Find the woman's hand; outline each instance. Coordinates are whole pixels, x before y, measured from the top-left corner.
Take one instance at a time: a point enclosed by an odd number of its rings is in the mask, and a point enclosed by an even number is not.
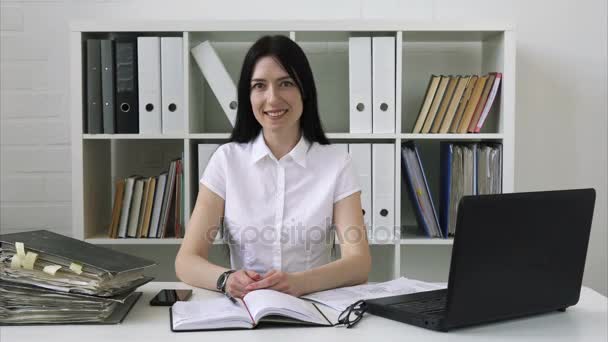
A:
[[[249,292],[254,290],[261,289],[270,289],[278,291],[292,295],[297,297],[301,295],[301,290],[298,286],[298,282],[294,274],[275,270],[271,270],[263,276],[263,279],[257,281],[250,284],[245,287],[245,291]]]
[[[247,286],[263,278],[257,273],[253,271],[245,270],[239,270],[235,272],[230,274],[226,283],[225,291],[232,297],[238,298],[242,298],[251,290],[246,290]]]

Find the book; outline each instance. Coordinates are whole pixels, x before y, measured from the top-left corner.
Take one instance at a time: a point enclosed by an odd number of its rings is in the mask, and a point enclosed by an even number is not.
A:
[[[449,130],[458,108],[460,102],[464,94],[470,79],[471,79],[471,76],[462,76],[459,80],[449,105],[446,111],[445,116],[441,125],[438,132],[442,134],[448,133]],[[432,133],[437,133],[436,131]]]
[[[440,107],[434,120],[431,128],[430,133],[438,133],[443,120],[447,111],[448,106],[451,102],[455,90],[461,76],[451,76],[442,101]]]
[[[449,133],[458,133],[458,128],[463,116],[464,110],[467,105],[472,92],[478,79],[478,76],[474,75],[470,79],[466,86],[466,88],[460,101],[457,109],[449,129]]]
[[[490,73],[486,82],[483,90],[482,95],[478,103],[473,116],[469,124],[467,132],[474,133],[475,128],[479,120],[484,108],[490,92],[493,86],[494,81],[495,77],[495,73]]]
[[[117,237],[122,238],[127,237],[127,233],[128,227],[130,210],[135,182],[139,176],[131,176],[125,180],[125,186],[123,195],[122,206],[118,228]]]
[[[429,133],[434,120],[440,107],[440,105],[444,97],[450,78],[449,76],[441,76],[441,79],[430,108],[426,119],[422,128],[421,133]]]
[[[281,292],[265,289],[250,292],[243,299],[239,299],[234,303],[224,296],[200,301],[178,301],[170,309],[171,330],[175,332],[226,329],[253,329],[261,323],[273,323],[316,326],[333,326],[332,322],[323,314],[315,304]]]
[[[423,102],[413,130],[412,133],[420,133],[428,113],[440,80],[441,76],[436,75],[432,75],[429,81]]]
[[[167,172],[162,172],[158,177],[156,184],[156,189],[154,194],[154,198],[150,224],[148,234],[148,238],[156,238],[159,227],[161,212],[162,208],[166,182],[167,182]]]
[[[146,205],[144,211],[144,216],[142,226],[139,237],[142,238],[147,238],[149,230],[152,213],[152,209],[154,204],[154,198],[156,186],[156,177],[151,177],[149,180],[149,185],[148,189]]]
[[[496,73],[496,77],[495,77],[493,86],[487,101],[485,105],[479,120],[475,128],[474,132],[479,133],[487,117],[498,92],[500,85],[502,77],[502,73]]]
[[[480,99],[486,82],[488,78],[488,74],[483,76],[479,77],[473,89],[470,97],[465,109],[460,123],[458,127],[457,133],[466,133],[470,122],[473,116],[478,103]]]
[[[121,211],[124,192],[125,186],[125,179],[120,179],[116,181],[114,202],[112,214],[112,218],[110,226],[108,232],[108,238],[116,238],[118,233],[118,227],[121,216]]]
[[[139,215],[137,223],[136,235],[133,237],[139,238],[143,230],[144,220],[145,219],[146,207],[148,204],[148,198],[149,198],[148,194],[150,186],[150,182],[151,178],[143,179],[143,189],[142,193],[141,206],[139,211]]]
[[[138,220],[139,220],[141,208],[143,193],[143,189],[145,180],[143,178],[139,178],[135,180],[129,213],[127,229],[127,237],[131,237],[133,238],[137,237]]]

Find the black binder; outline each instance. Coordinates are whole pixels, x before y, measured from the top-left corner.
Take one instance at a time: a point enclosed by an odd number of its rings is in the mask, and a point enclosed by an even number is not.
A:
[[[138,87],[138,83],[137,40],[135,38],[126,40],[116,40],[115,48],[116,58],[116,123],[117,133],[139,133]]]
[[[102,99],[103,127],[103,133],[108,134],[113,134],[116,132],[115,127],[115,92],[116,88],[115,81],[115,56],[114,41],[112,40],[106,39],[101,41],[101,77]]]
[[[134,270],[141,269],[155,265],[154,262],[141,258],[65,236],[45,230],[39,230],[27,232],[0,235],[0,240],[3,248],[6,243],[13,245],[17,242],[22,242],[28,250],[55,256],[59,259],[69,260],[83,264],[110,273],[114,275]]]
[[[87,100],[87,109],[86,122],[85,126],[88,134],[98,134],[103,132],[102,112],[101,70],[101,44],[99,39],[88,39],[86,42],[86,48],[87,52],[86,56],[87,80],[86,96]]]

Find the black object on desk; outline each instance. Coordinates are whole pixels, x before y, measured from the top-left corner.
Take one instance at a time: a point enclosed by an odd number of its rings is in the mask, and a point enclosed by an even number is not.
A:
[[[366,301],[369,313],[429,329],[440,331],[558,310],[562,311],[578,302],[579,298],[595,202],[595,191],[591,189],[568,190],[475,196],[464,196],[459,204],[456,227],[456,233],[452,253],[448,289],[382,298]]]
[[[156,294],[154,298],[150,302],[150,306],[169,306],[173,305],[176,301],[186,301],[190,298],[192,294],[192,290],[186,289],[182,290],[176,289],[163,289]]]

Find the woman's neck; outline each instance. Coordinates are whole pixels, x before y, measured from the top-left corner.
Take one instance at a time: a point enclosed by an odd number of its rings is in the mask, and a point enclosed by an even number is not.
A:
[[[263,132],[264,139],[268,147],[277,160],[279,160],[284,156],[290,152],[298,143],[301,137],[301,130],[298,129],[297,132],[276,132],[265,130]]]

